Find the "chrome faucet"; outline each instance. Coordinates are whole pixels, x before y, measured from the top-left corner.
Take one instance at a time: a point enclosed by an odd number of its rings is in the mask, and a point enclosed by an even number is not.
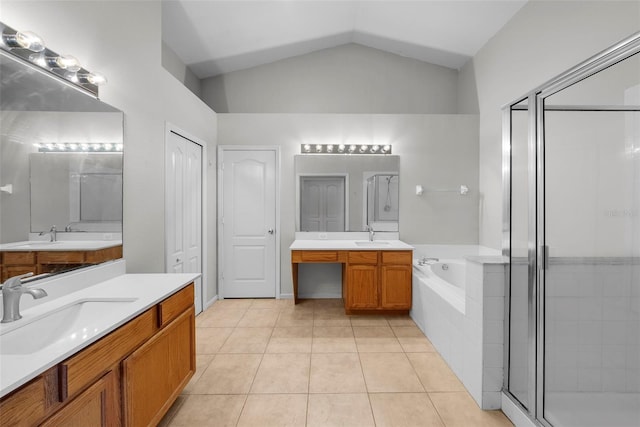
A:
[[[419,260],[419,265],[423,265],[428,264],[431,262],[439,262],[439,258],[427,257],[422,257],[420,261]]]
[[[45,232],[43,231],[38,234],[41,236],[47,234],[51,235],[50,236],[50,242],[56,242],[57,240],[57,230],[55,225],[53,225],[49,231],[50,232]]]
[[[374,241],[375,232],[372,226],[367,225],[367,229],[369,233],[369,241],[372,242]]]
[[[3,317],[1,323],[8,323],[18,320],[22,317],[19,310],[20,298],[24,293],[30,294],[35,300],[47,296],[46,290],[36,288],[30,289],[22,286],[21,279],[26,277],[33,276],[32,272],[21,275],[12,277],[6,280],[2,287],[3,305]]]

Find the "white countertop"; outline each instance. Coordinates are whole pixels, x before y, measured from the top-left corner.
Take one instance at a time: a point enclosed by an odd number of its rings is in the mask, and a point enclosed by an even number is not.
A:
[[[162,300],[184,287],[198,277],[200,274],[124,274],[45,302],[48,297],[41,298],[41,304],[22,310],[23,318],[17,321],[0,325],[0,396],[4,396],[48,369],[108,334]],[[51,312],[83,301],[98,301],[102,299],[110,300],[115,299],[129,300],[124,304],[115,304],[113,309],[102,310],[100,315],[93,315],[81,331],[69,330],[57,340],[29,354],[6,354],[2,349],[2,336],[17,329],[27,327],[31,322]]]
[[[0,244],[0,251],[22,251],[26,252],[35,251],[93,251],[122,245],[122,240],[82,240],[74,241],[60,240],[55,242],[41,241],[25,241]]]
[[[374,240],[372,243],[367,240],[324,240],[320,239],[316,240],[312,240],[296,239],[290,246],[290,250],[413,250],[412,246],[399,240]]]

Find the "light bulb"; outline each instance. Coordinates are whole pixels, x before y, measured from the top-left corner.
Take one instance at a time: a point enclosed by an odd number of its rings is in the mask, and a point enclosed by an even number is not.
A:
[[[45,50],[44,42],[42,38],[36,34],[30,31],[25,31],[23,32],[19,31],[14,34],[6,34],[2,37],[5,45],[11,48],[21,48],[33,51],[34,52],[41,52]]]
[[[107,151],[111,151],[112,149],[112,145],[108,143],[105,143],[104,145],[104,149]]]
[[[326,148],[327,153],[332,153],[333,151],[333,145],[327,145]]]
[[[304,147],[303,146],[305,152],[310,152],[311,148],[312,147],[308,144],[305,144]]]
[[[385,153],[389,151],[390,151],[390,145],[384,145],[382,148],[382,152]]]
[[[316,144],[316,151],[317,153],[321,153],[322,151],[322,145],[318,144],[317,146]]]
[[[60,55],[60,56],[52,58],[51,57],[52,61],[47,61],[51,66],[67,70],[71,72],[77,72],[82,68],[77,58],[70,55]]]
[[[349,149],[349,153],[351,153],[355,152],[355,151],[357,148],[357,146],[355,145],[350,145]]]
[[[116,144],[116,150],[119,151],[123,151],[123,144]]]
[[[361,145],[360,150],[361,153],[367,152],[366,151],[368,147],[367,145]]]
[[[82,74],[77,74],[78,81],[81,83],[89,83],[93,85],[100,86],[106,83],[107,81],[106,77],[99,73],[84,73]]]
[[[379,146],[377,145],[373,145],[370,150],[373,153],[377,152],[379,150]]]
[[[343,153],[344,152],[346,147],[345,146],[344,144],[340,144],[338,147],[338,151],[341,153]]]

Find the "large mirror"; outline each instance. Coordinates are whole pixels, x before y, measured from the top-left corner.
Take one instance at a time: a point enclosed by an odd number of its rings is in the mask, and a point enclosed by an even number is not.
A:
[[[77,233],[78,240],[86,240],[80,233],[93,234],[95,240],[121,238],[122,217],[123,113],[78,89],[19,59],[0,50],[0,244],[33,240],[40,232],[47,232],[55,225],[58,233]]]
[[[295,156],[296,204],[296,231],[338,232],[343,231],[364,231],[370,228],[376,231],[398,231],[399,205],[399,157],[392,155],[340,155],[302,154]]]

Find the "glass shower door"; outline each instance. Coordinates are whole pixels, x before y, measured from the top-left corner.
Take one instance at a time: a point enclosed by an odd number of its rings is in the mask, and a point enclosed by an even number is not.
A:
[[[544,268],[541,300],[544,319],[541,335],[543,346],[543,419],[553,426],[607,427],[640,426],[640,124],[640,63],[637,55],[544,99],[543,121],[544,143],[544,200],[544,243],[547,253]]]

